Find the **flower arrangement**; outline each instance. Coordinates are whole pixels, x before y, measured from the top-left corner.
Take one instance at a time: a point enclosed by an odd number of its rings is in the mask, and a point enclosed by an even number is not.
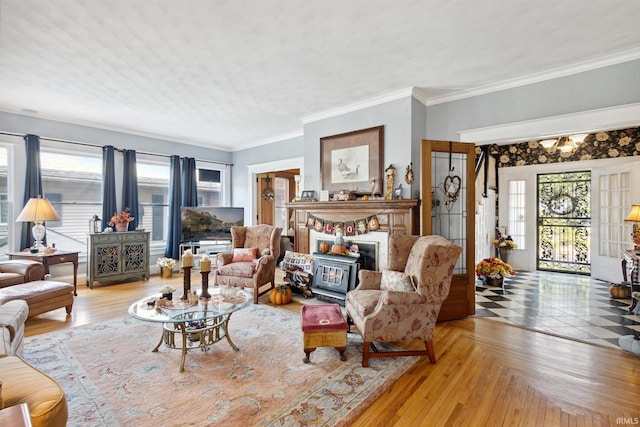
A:
[[[114,213],[109,223],[110,226],[115,226],[115,224],[120,223],[127,223],[132,222],[135,218],[131,216],[130,217],[129,208],[125,208],[125,210],[120,213]]]
[[[500,249],[500,248],[504,248],[508,250],[514,249],[518,247],[517,246],[516,243],[512,240],[511,236],[507,236],[505,237],[501,236],[493,240],[493,245]]]
[[[166,268],[173,269],[176,263],[176,260],[166,257],[161,258],[157,259],[156,264],[159,268]]]
[[[477,277],[481,277],[485,276],[489,278],[495,278],[506,277],[515,275],[515,270],[507,263],[498,258],[494,257],[492,257],[481,260],[476,266],[475,272]]]
[[[640,226],[634,226],[632,234],[632,239],[635,245],[635,246],[640,247]]]
[[[175,288],[169,285],[164,285],[161,290],[161,294],[165,295],[168,294],[175,292]]]

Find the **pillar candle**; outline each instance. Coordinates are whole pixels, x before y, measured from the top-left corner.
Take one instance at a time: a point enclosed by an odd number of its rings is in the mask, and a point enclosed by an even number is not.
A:
[[[202,272],[210,272],[211,270],[211,259],[207,256],[205,255],[201,260],[200,264],[200,268]]]
[[[182,258],[182,266],[185,267],[192,267],[193,265],[193,255],[190,249],[188,249],[183,253]]]

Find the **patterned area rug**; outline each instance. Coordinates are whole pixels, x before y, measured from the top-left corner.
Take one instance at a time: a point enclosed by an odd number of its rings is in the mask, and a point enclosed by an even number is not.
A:
[[[241,351],[235,352],[224,339],[205,351],[194,349],[187,354],[184,373],[179,373],[180,351],[161,346],[159,352],[151,353],[161,335],[161,325],[141,321],[125,316],[100,325],[90,325],[33,337],[26,339],[24,357],[28,362],[52,376],[62,385],[67,396],[70,416],[68,426],[87,426],[248,425],[269,426],[344,425],[353,419],[416,361],[416,357],[372,359],[369,368],[361,368],[361,338],[356,334],[348,334],[347,362],[340,361],[338,352],[333,348],[319,348],[311,354],[311,364],[304,364],[299,314],[266,304],[251,306],[232,315],[229,326],[231,338]]]

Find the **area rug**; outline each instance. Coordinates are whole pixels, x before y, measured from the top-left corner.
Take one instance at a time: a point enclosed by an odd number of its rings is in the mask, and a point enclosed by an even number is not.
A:
[[[240,349],[236,353],[224,339],[204,351],[196,348],[187,354],[184,373],[179,373],[180,351],[161,346],[158,353],[151,352],[161,336],[161,326],[124,316],[102,324],[89,325],[25,339],[24,359],[60,382],[66,394],[69,408],[69,426],[180,426],[185,425],[270,426],[347,425],[416,361],[417,357],[371,359],[369,369],[361,366],[362,341],[358,334],[348,334],[347,361],[340,361],[338,352],[333,348],[319,348],[311,354],[311,363],[305,365],[299,315],[288,310],[263,304],[248,307],[233,314],[229,324],[231,338]]]

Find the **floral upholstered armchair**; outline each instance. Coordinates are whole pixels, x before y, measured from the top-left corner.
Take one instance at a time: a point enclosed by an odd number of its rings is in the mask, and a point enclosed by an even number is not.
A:
[[[232,241],[232,253],[217,254],[217,267],[214,271],[213,281],[215,285],[229,285],[243,288],[248,287],[253,289],[254,303],[257,304],[259,296],[269,291],[275,287],[275,278],[276,264],[280,251],[280,240],[282,229],[274,226],[262,224],[254,226],[235,226],[231,227]],[[267,284],[271,285],[260,293],[260,288]]]
[[[368,367],[369,358],[423,355],[428,356],[431,363],[436,361],[433,345],[434,330],[441,306],[448,295],[455,265],[462,249],[441,236],[410,236],[397,234],[390,237],[390,260],[388,268],[380,272],[365,270],[359,271],[359,286],[346,295],[346,310],[349,323],[355,327],[363,339],[363,350],[362,367]],[[401,341],[424,341],[425,350],[377,351],[373,342],[399,342]]]

